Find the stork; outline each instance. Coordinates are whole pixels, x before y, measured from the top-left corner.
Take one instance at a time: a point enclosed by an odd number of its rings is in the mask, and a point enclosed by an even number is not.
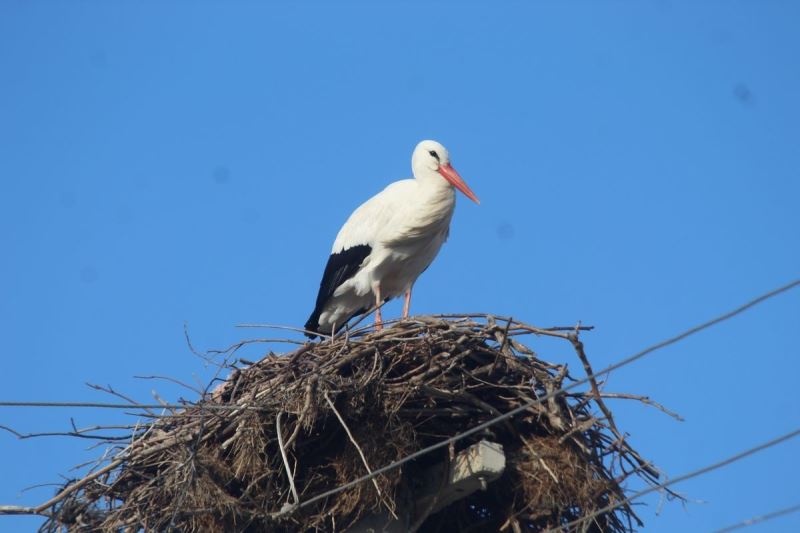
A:
[[[394,182],[364,203],[353,212],[338,233],[324,271],[314,309],[305,325],[306,335],[314,339],[314,333],[333,335],[355,316],[366,313],[375,305],[375,329],[381,329],[382,321],[380,306],[386,301],[404,294],[403,318],[408,317],[413,285],[420,274],[428,268],[448,236],[449,226],[455,205],[454,187],[479,205],[479,200],[451,164],[448,151],[438,142],[426,139],[417,145],[412,155],[413,178]]]

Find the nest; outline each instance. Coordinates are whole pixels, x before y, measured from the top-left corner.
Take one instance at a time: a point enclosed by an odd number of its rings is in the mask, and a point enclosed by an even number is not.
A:
[[[200,401],[162,417],[135,431],[129,445],[112,449],[106,462],[82,479],[69,482],[44,510],[49,517],[42,530],[109,531],[345,531],[369,515],[409,515],[419,531],[536,531],[559,527],[613,504],[621,504],[584,524],[586,531],[631,531],[642,524],[625,501],[624,483],[633,475],[655,484],[658,473],[633,450],[617,429],[594,381],[588,391],[563,392],[510,418],[309,504],[305,502],[521,406],[560,390],[571,378],[565,365],[547,363],[519,341],[521,335],[546,335],[570,342],[590,372],[577,332],[563,328],[539,329],[514,321],[474,315],[455,317],[415,317],[378,331],[366,328],[317,343],[308,343],[286,354],[269,354],[259,361],[234,368],[227,380]],[[501,444],[507,465],[500,478],[432,515],[414,506],[419,483],[436,465],[447,464],[462,450],[482,440]]]

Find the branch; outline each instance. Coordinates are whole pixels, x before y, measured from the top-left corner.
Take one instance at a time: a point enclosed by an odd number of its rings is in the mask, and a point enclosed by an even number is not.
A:
[[[50,514],[45,512],[39,511],[35,508],[31,507],[27,507],[6,505],[0,505],[0,515],[39,515],[41,516],[50,517]]]
[[[281,419],[284,413],[280,412],[276,419],[276,427],[278,442],[281,454],[287,474],[295,504],[291,507],[296,507],[299,503],[299,496],[294,481],[293,476],[285,449],[281,428]]]
[[[92,435],[88,433],[96,431],[114,429],[131,429],[135,426],[97,426],[66,432],[52,432],[22,433],[17,431],[10,427],[4,425],[0,425],[0,429],[4,430],[12,434],[21,440],[32,438],[54,436],[67,436],[79,438],[107,441],[130,440],[130,434],[122,436],[100,435]]]

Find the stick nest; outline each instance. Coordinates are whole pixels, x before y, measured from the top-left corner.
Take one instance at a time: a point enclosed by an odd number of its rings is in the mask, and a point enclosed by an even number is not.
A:
[[[509,419],[309,505],[297,507],[292,482],[300,503],[441,441],[562,388],[571,380],[565,365],[547,363],[516,339],[529,334],[564,338],[585,359],[577,330],[539,329],[509,320],[472,315],[447,318],[417,317],[378,331],[366,328],[330,340],[308,344],[286,354],[270,353],[259,361],[233,370],[228,379],[198,402],[154,420],[134,433],[129,446],[112,448],[109,460],[82,479],[69,482],[43,514],[49,515],[43,531],[287,531],[344,531],[368,514],[409,512],[420,531],[537,531],[562,525],[625,499],[623,484],[631,475],[655,484],[658,473],[638,456],[617,429],[595,386],[584,392],[564,392]],[[502,444],[507,466],[500,480],[430,516],[412,506],[418,482],[433,465],[445,463],[461,450],[483,439]],[[630,531],[641,524],[629,505],[624,504],[585,523],[586,531]]]

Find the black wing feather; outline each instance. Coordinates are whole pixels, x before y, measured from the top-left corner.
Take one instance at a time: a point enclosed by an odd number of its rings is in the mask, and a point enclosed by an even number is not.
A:
[[[319,331],[319,325],[318,321],[326,303],[331,298],[338,287],[358,272],[364,260],[372,252],[371,245],[361,244],[330,255],[323,274],[314,310],[305,325],[305,329],[309,331]],[[315,336],[307,334],[311,339]]]

